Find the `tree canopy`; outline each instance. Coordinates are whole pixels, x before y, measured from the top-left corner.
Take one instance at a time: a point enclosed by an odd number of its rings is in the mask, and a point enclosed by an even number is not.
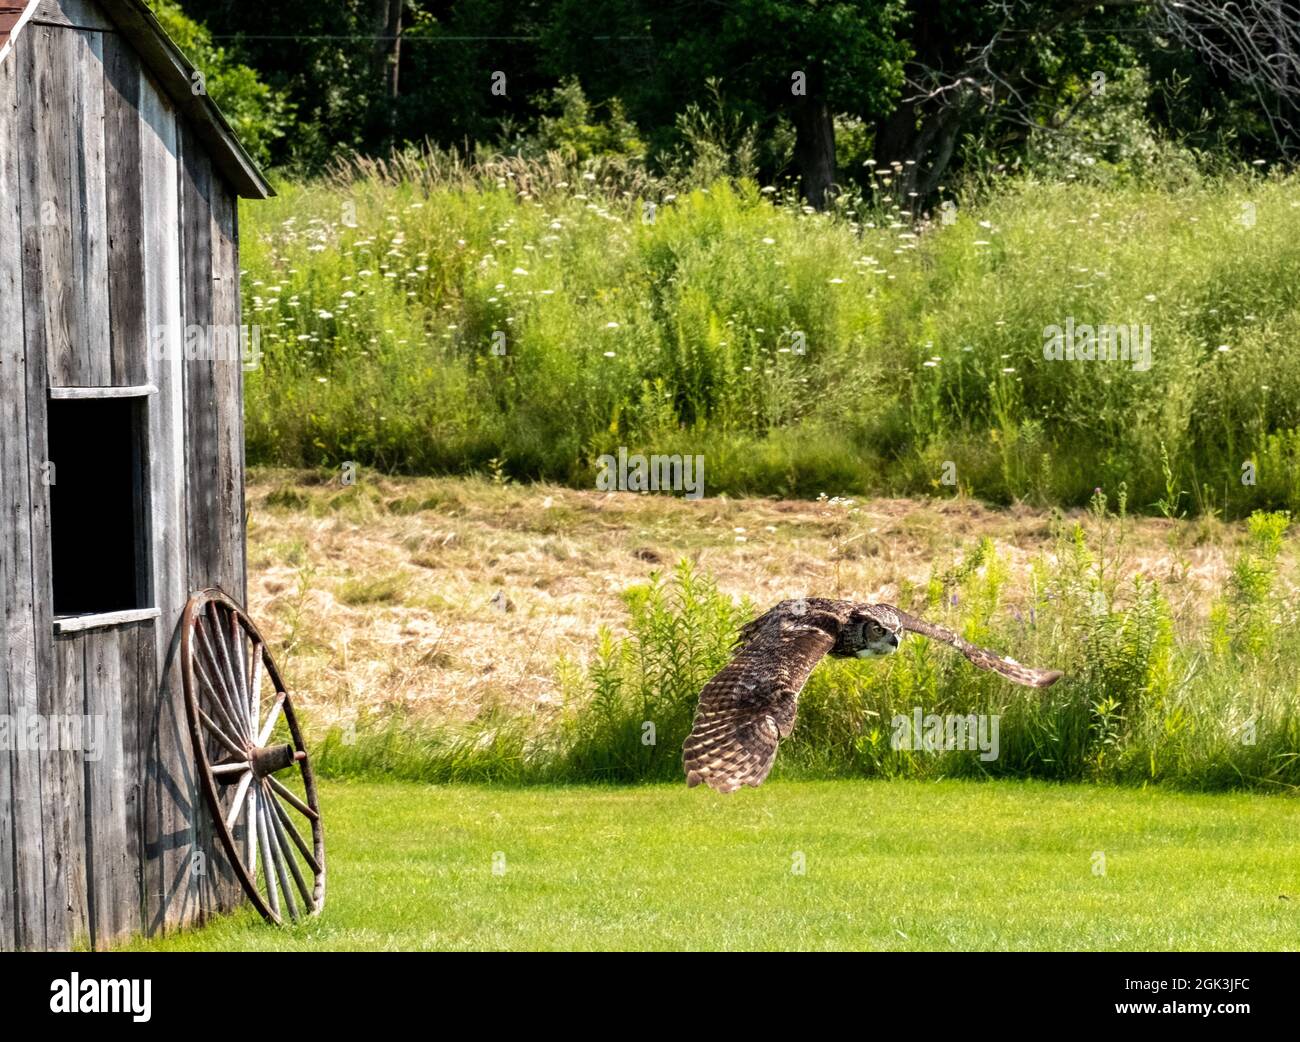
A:
[[[594,151],[641,152],[650,165],[666,166],[684,141],[683,114],[712,106],[751,135],[760,177],[796,176],[807,200],[821,207],[840,184],[869,179],[870,167],[896,166],[895,192],[922,206],[953,171],[975,164],[1015,164],[1040,142],[1098,125],[1108,85],[1125,85],[1111,101],[1154,132],[1200,152],[1236,160],[1289,159],[1297,144],[1292,70],[1300,66],[1300,28],[1285,20],[1286,0],[1242,0],[1231,17],[1222,4],[1122,1],[1105,4],[1067,0],[558,0],[285,0],[255,6],[236,0],[179,0],[154,0],[166,24],[201,67],[211,67],[212,92],[261,156],[275,164],[314,171],[342,152],[380,154],[413,141],[470,150],[526,147],[530,140],[589,156]]]

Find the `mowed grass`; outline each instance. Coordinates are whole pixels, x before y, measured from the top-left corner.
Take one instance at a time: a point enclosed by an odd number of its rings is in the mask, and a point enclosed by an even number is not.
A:
[[[329,858],[328,905],[318,921],[278,930],[243,912],[197,930],[135,946],[148,950],[531,949],[962,949],[1275,950],[1300,948],[1300,804],[1288,797],[1250,794],[1191,795],[1166,791],[1008,782],[777,782],[727,798],[681,786],[528,788],[329,782],[323,788]]]
[[[621,593],[689,558],[731,598],[749,597],[762,609],[786,598],[814,594],[898,602],[904,583],[923,588],[936,568],[965,557],[986,535],[1007,563],[1006,603],[1022,608],[1031,599],[1034,557],[1053,550],[1052,513],[1032,506],[996,511],[968,498],[828,502],[721,498],[690,501],[675,497],[571,490],[556,485],[498,484],[483,478],[389,478],[363,468],[356,485],[344,486],[330,473],[256,468],[249,472],[249,611],[271,643],[280,667],[317,726],[343,725],[363,711],[462,724],[488,705],[545,719],[562,698],[555,669],[558,659],[590,656],[602,625],[624,635],[629,617]],[[1208,519],[1181,522],[1135,517],[1127,533],[1129,558],[1115,572],[1125,579],[1139,571],[1158,581],[1176,619],[1195,629],[1229,581],[1232,562],[1246,540],[1245,526]],[[1103,538],[1103,529],[1089,512],[1071,511],[1065,519],[1084,525],[1090,544]],[[516,610],[501,612],[493,599],[500,592]],[[1300,585],[1300,562],[1284,574]],[[1288,548],[1287,562],[1300,559],[1298,543]]]

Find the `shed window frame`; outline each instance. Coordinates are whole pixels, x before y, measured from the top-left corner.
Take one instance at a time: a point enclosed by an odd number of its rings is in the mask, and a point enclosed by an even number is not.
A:
[[[134,606],[75,613],[54,613],[54,582],[53,511],[51,511],[51,545],[49,587],[51,598],[53,630],[56,635],[129,624],[160,617],[160,610],[156,602],[154,552],[151,527],[150,441],[150,414],[157,388],[151,384],[136,385],[49,387],[49,402],[127,400],[133,401],[129,435],[133,457],[131,467],[134,478],[131,507],[134,519],[132,530],[135,551]],[[54,480],[57,487],[58,475],[56,469]]]

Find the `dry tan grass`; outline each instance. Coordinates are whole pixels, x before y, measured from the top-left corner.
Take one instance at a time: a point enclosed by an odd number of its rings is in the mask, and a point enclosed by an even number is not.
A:
[[[558,699],[555,665],[560,655],[584,660],[602,623],[619,629],[625,617],[618,593],[687,556],[715,577],[722,591],[766,605],[787,596],[820,595],[890,600],[903,582],[924,583],[935,560],[959,553],[987,534],[1011,563],[1011,600],[1023,592],[1030,561],[1051,546],[1050,514],[1025,507],[995,511],[969,500],[873,500],[854,503],[710,499],[693,502],[666,496],[581,491],[546,485],[502,485],[483,479],[441,478],[399,479],[367,475],[348,488],[312,472],[255,471],[249,481],[249,598],[252,615],[274,643],[290,684],[320,722],[347,720],[360,709],[397,709],[441,720],[465,720],[492,704],[532,714],[554,712]],[[1240,536],[1238,526],[1141,519],[1131,525],[1125,568],[1160,580],[1178,616],[1202,615],[1224,575],[1226,557]]]

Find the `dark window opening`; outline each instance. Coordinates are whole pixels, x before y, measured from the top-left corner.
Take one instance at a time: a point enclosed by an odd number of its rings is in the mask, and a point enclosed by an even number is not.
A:
[[[53,609],[55,616],[95,614],[150,607],[145,515],[145,463],[142,440],[146,403],[145,397],[55,399],[48,402],[50,517],[53,582]]]

